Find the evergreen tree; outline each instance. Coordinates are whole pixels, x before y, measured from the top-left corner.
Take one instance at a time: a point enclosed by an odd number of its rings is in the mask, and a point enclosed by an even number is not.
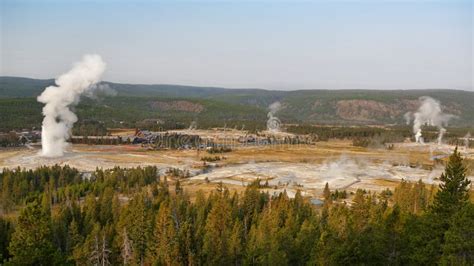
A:
[[[168,202],[163,202],[160,207],[157,214],[155,224],[152,240],[148,248],[148,260],[155,263],[167,265],[172,265],[177,263],[176,259],[179,257],[179,247],[177,241],[178,241],[176,228],[171,218],[171,213]]]
[[[412,212],[416,214],[418,214],[424,212],[428,202],[428,194],[426,190],[425,184],[423,183],[421,179],[416,183],[415,183],[412,190],[413,200],[413,207]]]
[[[104,226],[109,223],[114,217],[114,212],[113,214],[114,209],[113,206],[114,192],[112,188],[113,187],[106,187],[100,197],[98,207],[100,211],[99,212],[98,219],[103,226]]]
[[[470,181],[466,177],[466,169],[464,165],[462,157],[456,148],[452,155],[450,156],[444,172],[440,178],[441,182],[437,193],[434,198],[434,201],[427,215],[419,217],[412,216],[407,222],[404,234],[408,242],[405,254],[407,262],[419,264],[435,264],[439,262],[442,254],[445,241],[445,234],[450,228],[452,218],[456,216],[456,213],[468,204],[468,193]]]
[[[327,206],[331,204],[332,202],[331,192],[329,188],[329,184],[326,182],[323,192],[323,196],[325,201],[324,204],[325,205]]]
[[[72,254],[74,250],[75,249],[82,244],[83,238],[79,231],[79,226],[75,219],[73,219],[70,224],[68,230],[68,253],[71,254],[70,259],[74,259],[73,258]]]
[[[243,252],[242,245],[242,227],[241,222],[237,220],[234,224],[230,237],[229,242],[229,248],[228,252],[229,256],[229,261],[230,261],[235,265],[241,265]]]
[[[151,233],[151,228],[150,203],[148,199],[143,193],[139,193],[132,199],[124,212],[120,220],[120,227],[123,229],[118,229],[119,232],[126,232],[127,234],[122,236],[130,239],[132,246],[134,256],[133,259],[135,264],[143,264],[145,261],[145,256],[148,248],[147,246]]]
[[[8,220],[2,218],[4,217],[0,216],[0,264],[3,260],[7,260],[10,256],[10,255],[8,251],[8,246],[10,242],[12,233],[13,232],[12,223]]]
[[[302,224],[295,240],[295,248],[297,252],[296,256],[298,259],[297,265],[301,265],[310,260],[313,250],[317,243],[319,236],[319,231],[317,227],[317,222],[315,221],[305,220]]]
[[[448,265],[474,265],[474,204],[468,203],[454,216],[451,222],[449,230],[445,232],[445,242],[443,246],[443,254],[441,260],[442,263]]]
[[[432,208],[432,212],[440,218],[445,226],[446,227],[451,216],[459,210],[462,209],[469,199],[469,193],[468,195],[470,181],[466,176],[466,171],[467,171],[460,153],[456,148],[454,152],[450,157],[445,169],[445,172],[441,175],[440,179],[442,183],[439,186],[439,191],[435,196]]]
[[[2,184],[1,198],[0,196],[1,201],[0,205],[2,213],[7,213],[11,211],[12,210],[14,206],[14,202],[12,196],[12,190],[11,185],[12,187],[11,181],[11,177],[9,172],[5,172],[0,180]]]
[[[231,213],[229,204],[226,202],[226,198],[219,195],[215,203],[208,216],[205,228],[203,247],[203,251],[206,257],[206,264],[215,265],[225,265],[229,263],[229,258],[228,254],[229,248],[229,241],[231,233],[231,219],[230,215]],[[220,192],[224,191],[221,188]]]
[[[352,221],[352,225],[354,229],[360,232],[364,229],[368,222],[369,216],[370,207],[371,199],[364,196],[364,191],[360,189],[358,189],[354,197],[352,206],[351,207],[352,217],[351,215]]]
[[[28,204],[21,212],[9,246],[9,251],[12,256],[11,264],[18,265],[51,265],[57,262],[58,257],[52,242],[50,223],[50,214],[45,211],[37,201]]]

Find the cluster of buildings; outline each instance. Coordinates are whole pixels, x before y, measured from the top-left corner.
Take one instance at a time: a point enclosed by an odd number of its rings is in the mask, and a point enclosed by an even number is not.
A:
[[[20,131],[12,131],[5,133],[0,132],[0,146],[3,147],[15,147],[29,144],[37,142],[41,139],[41,131],[37,130],[24,130]]]
[[[264,145],[285,144],[296,144],[307,143],[311,141],[304,137],[288,133],[262,132],[251,134],[246,131],[231,129],[224,129],[217,128],[208,130],[189,129],[166,131],[159,131],[141,130],[137,129],[119,134],[100,136],[79,136],[75,135],[71,136],[70,141],[75,144],[108,145],[133,144],[139,144],[154,149],[194,149],[192,148],[205,149],[215,147],[230,147]],[[21,131],[13,131],[6,133],[0,133],[0,146],[19,146],[41,141],[41,131],[37,130],[23,130]]]

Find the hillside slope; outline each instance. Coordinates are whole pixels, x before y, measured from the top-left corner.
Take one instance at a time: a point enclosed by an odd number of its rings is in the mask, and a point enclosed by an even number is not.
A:
[[[171,85],[146,85],[103,82],[118,93],[116,97],[108,97],[84,101],[77,108],[82,119],[98,119],[108,121],[126,121],[132,124],[142,120],[152,118],[181,120],[186,123],[195,120],[214,121],[208,124],[240,122],[256,123],[264,126],[266,109],[272,103],[279,100],[283,105],[277,115],[285,122],[345,124],[404,124],[403,115],[409,111],[414,111],[419,107],[418,98],[422,96],[430,96],[440,101],[445,112],[459,116],[451,124],[462,126],[474,126],[474,92],[455,90],[394,90],[390,91],[370,90],[315,90],[277,91],[257,89],[233,89]],[[41,115],[37,114],[42,106],[33,100],[46,86],[54,84],[54,80],[41,80],[12,77],[0,77],[0,122],[10,124],[15,115],[28,114],[28,121],[41,119]]]

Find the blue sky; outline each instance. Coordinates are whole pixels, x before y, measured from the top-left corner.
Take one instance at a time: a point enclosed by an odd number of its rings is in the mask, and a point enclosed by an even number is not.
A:
[[[401,89],[444,88],[473,89],[473,5],[472,1],[271,1],[113,1],[43,1],[3,0],[0,7],[1,23],[0,75],[46,78],[56,77],[67,70],[86,53],[99,53],[108,64],[104,79],[117,82],[140,83],[165,83],[210,86],[241,87],[256,87],[274,89]]]

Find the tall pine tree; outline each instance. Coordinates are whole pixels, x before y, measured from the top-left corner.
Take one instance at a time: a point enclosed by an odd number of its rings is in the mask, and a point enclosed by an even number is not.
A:
[[[450,157],[445,169],[445,172],[441,175],[440,179],[442,182],[439,187],[439,191],[435,196],[434,202],[432,208],[433,213],[443,220],[443,224],[447,226],[449,222],[448,221],[458,210],[462,209],[469,199],[469,194],[468,194],[470,182],[466,177],[466,171],[467,171],[460,153],[456,148],[454,152]]]
[[[26,206],[21,212],[9,246],[9,251],[13,258],[11,261],[13,265],[51,265],[55,263],[57,258],[56,250],[53,245],[50,224],[50,215],[36,200]]]

